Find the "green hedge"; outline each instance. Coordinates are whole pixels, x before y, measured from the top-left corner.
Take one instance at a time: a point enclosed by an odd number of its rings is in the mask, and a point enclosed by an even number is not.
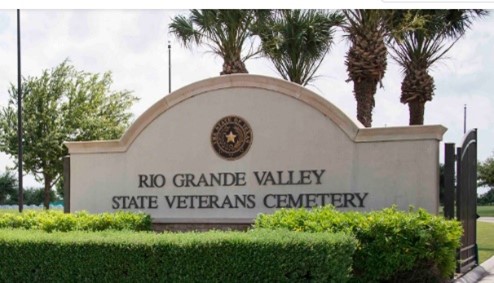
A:
[[[151,217],[143,213],[121,212],[112,213],[90,214],[84,211],[68,214],[62,212],[57,210],[46,210],[38,211],[30,210],[22,213],[4,213],[0,214],[0,228],[17,228],[41,230],[48,232],[57,231],[67,232],[68,231],[88,231],[119,230],[150,231],[152,228]]]
[[[460,239],[462,232],[460,224],[456,221],[448,221],[441,217],[434,216],[421,209],[414,211],[405,212],[392,208],[367,213],[349,212],[339,212],[329,206],[311,210],[299,209],[282,209],[271,215],[259,215],[255,222],[255,227],[276,229],[283,228],[296,231],[320,232],[324,231],[339,232],[346,232],[355,236],[359,243],[357,250],[354,255],[353,270],[353,282],[441,282],[453,275],[455,268],[455,258],[456,250],[460,245]]]
[[[321,282],[347,282],[351,271],[352,255],[357,244],[354,238],[345,234],[317,233],[297,233],[284,230],[262,230],[243,232],[172,233],[158,234],[146,232],[123,232],[119,231],[51,233],[33,230],[7,229],[0,229],[0,282],[298,282],[302,281]]]

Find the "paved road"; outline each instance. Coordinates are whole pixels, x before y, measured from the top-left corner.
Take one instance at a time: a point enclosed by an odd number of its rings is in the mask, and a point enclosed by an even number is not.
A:
[[[494,217],[482,217],[478,218],[478,221],[492,223],[494,223]]]
[[[478,283],[494,283],[494,256],[492,257],[480,265],[483,267],[485,271],[484,277],[479,280]],[[494,217],[490,217],[492,222],[493,219],[494,221]]]
[[[467,273],[453,282],[457,283],[494,283],[494,256],[484,262]]]
[[[479,281],[477,282],[480,283],[494,283],[494,273],[488,273],[490,274],[484,277]]]

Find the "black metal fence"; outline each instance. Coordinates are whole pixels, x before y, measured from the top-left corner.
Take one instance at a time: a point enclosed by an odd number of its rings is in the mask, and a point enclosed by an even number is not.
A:
[[[454,218],[456,205],[456,219],[460,221],[464,229],[464,233],[461,240],[462,245],[458,253],[458,264],[457,271],[463,273],[469,270],[478,264],[478,252],[476,240],[477,200],[477,129],[473,129],[465,136],[461,147],[457,147],[455,156],[455,143],[445,143],[445,149],[444,182],[445,187],[444,198],[444,213],[445,217],[450,219]],[[456,163],[456,189],[455,186],[455,161]]]

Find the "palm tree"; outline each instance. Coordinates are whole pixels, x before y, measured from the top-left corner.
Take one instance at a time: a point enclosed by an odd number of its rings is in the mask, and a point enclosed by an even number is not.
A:
[[[345,64],[346,64],[349,77],[347,81],[353,81],[354,85],[354,93],[357,103],[357,119],[366,127],[371,127],[372,123],[372,111],[375,105],[374,96],[376,92],[378,82],[382,86],[381,81],[384,76],[387,65],[387,49],[385,43],[385,38],[388,33],[386,22],[389,11],[385,10],[343,10],[345,21],[342,28],[351,44],[349,51],[347,52]]]
[[[409,125],[423,125],[424,121],[425,102],[432,100],[434,93],[434,80],[429,71],[432,66],[444,56],[472,25],[474,19],[484,16],[489,13],[485,10],[412,10],[407,13],[412,13],[416,17],[421,17],[425,24],[420,28],[406,31],[401,34],[395,35],[391,49],[393,50],[392,57],[402,68],[404,75],[401,87],[401,102],[408,105],[410,114]]]
[[[342,16],[338,13],[332,13],[316,10],[275,10],[262,20],[254,31],[260,37],[263,55],[270,59],[281,76],[285,79],[295,83],[305,86],[315,78],[315,74],[332,45],[334,37],[334,27],[342,23]]]
[[[401,87],[401,96],[400,101],[405,104],[408,104],[410,116],[409,125],[423,125],[424,110],[426,102],[431,100],[435,89],[433,77],[429,73],[429,68],[437,61],[442,58],[447,51],[454,45],[445,46],[446,38],[437,34],[433,36],[426,36],[423,31],[409,31],[403,37],[403,41],[392,47],[394,53],[392,57],[403,68],[404,77]]]
[[[195,45],[205,45],[215,54],[223,58],[223,69],[220,75],[236,73],[248,73],[244,62],[249,58],[256,55],[259,51],[251,48],[243,54],[244,48],[250,35],[250,27],[256,20],[256,10],[202,10],[192,9],[188,17],[181,15],[174,17],[169,27],[171,33],[177,37],[185,47],[191,48]]]

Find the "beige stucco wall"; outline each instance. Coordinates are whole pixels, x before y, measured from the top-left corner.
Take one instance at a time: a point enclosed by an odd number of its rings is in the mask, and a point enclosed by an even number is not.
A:
[[[233,75],[205,80],[184,88],[162,99],[144,113],[119,141],[79,143],[67,143],[71,159],[71,211],[86,210],[93,212],[112,211],[112,197],[117,196],[131,196],[148,195],[157,196],[157,209],[143,209],[159,222],[249,222],[260,212],[273,212],[262,203],[267,194],[368,193],[364,208],[346,208],[350,209],[369,210],[378,209],[396,204],[400,209],[407,209],[410,204],[436,213],[438,208],[438,144],[445,130],[442,126],[405,127],[377,129],[362,129],[332,104],[306,89],[282,80],[252,75]],[[246,155],[239,159],[231,161],[220,158],[213,150],[210,140],[212,128],[217,121],[228,115],[240,116],[250,123],[253,134],[252,146]],[[165,196],[184,195],[215,195],[220,197],[244,194],[255,195],[256,208],[205,208],[170,209],[166,204]],[[178,188],[173,185],[172,179],[175,174],[190,173],[197,175],[218,172],[244,172],[246,186]],[[259,186],[254,172],[275,171],[324,170],[319,184],[301,185]],[[167,183],[161,188],[139,188],[139,174],[164,174]]]

